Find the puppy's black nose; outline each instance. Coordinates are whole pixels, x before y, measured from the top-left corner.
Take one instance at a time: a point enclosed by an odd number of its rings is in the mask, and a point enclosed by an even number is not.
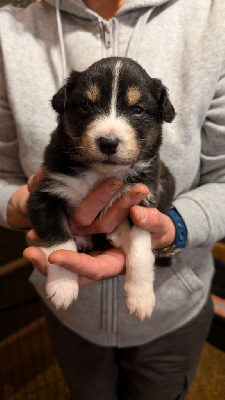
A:
[[[109,155],[116,153],[117,148],[119,143],[119,139],[115,137],[100,137],[98,140],[99,146],[102,153]]]

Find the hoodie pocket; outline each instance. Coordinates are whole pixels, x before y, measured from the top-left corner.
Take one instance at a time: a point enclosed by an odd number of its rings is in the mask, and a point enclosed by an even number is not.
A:
[[[182,263],[182,262],[179,256],[179,259],[174,260],[172,264],[171,268],[173,272],[177,277],[178,279],[183,285],[190,293],[193,293],[202,289],[203,288],[203,284],[199,277],[196,275],[194,271],[183,263]]]

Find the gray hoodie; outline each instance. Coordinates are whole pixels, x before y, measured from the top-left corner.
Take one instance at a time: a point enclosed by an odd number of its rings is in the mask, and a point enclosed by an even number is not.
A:
[[[45,295],[45,277],[35,270],[30,279],[41,296],[58,318],[70,328],[89,340],[102,345],[129,346],[148,342],[185,324],[199,312],[206,300],[210,287],[213,265],[210,251],[215,241],[225,236],[225,35],[225,2],[221,0],[128,0],[110,21],[106,21],[87,8],[81,0],[47,0],[30,5],[26,10],[7,7],[0,10],[0,206],[0,224],[7,227],[6,206],[11,195],[40,166],[44,149],[56,124],[56,117],[49,102],[71,69],[83,70],[95,61],[107,56],[128,56],[139,62],[152,77],[160,78],[169,89],[170,97],[177,114],[173,123],[164,125],[164,138],[161,155],[176,179],[176,193],[174,204],[186,223],[188,234],[187,247],[182,253],[173,257],[172,266],[165,268],[156,266],[155,282],[156,306],[151,319],[141,322],[126,311],[122,276],[102,281],[81,289],[78,300],[67,310],[56,310]]]

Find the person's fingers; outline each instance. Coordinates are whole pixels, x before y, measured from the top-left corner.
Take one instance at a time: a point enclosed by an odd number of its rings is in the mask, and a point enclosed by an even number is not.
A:
[[[143,184],[138,184],[134,186],[122,196],[112,204],[112,205],[101,217],[94,220],[90,226],[78,226],[73,228],[73,234],[83,235],[87,234],[100,233],[107,233],[111,232],[129,215],[130,209],[133,205],[140,203],[142,199],[146,197],[150,190]]]
[[[140,203],[149,193],[149,189],[145,185],[141,184],[137,184],[130,189],[126,194],[118,199],[107,211],[100,219],[96,220],[94,224],[94,228],[96,233],[100,232],[108,233],[112,232],[125,218],[129,215],[131,207]]]
[[[31,224],[28,215],[27,205],[27,201],[30,195],[26,184],[25,184],[21,186],[12,194],[12,195],[9,201],[8,201],[6,213],[7,213],[7,221],[10,226],[14,228],[30,228]]]
[[[31,262],[43,275],[47,275],[47,268],[46,261],[46,257],[44,253],[40,248],[31,246],[31,247],[26,248],[23,253],[23,256]]]
[[[27,236],[30,241],[37,242],[40,240],[35,230],[33,229],[32,229],[28,231]]]
[[[78,276],[79,286],[82,287],[89,285],[100,279],[109,278],[125,272],[125,257],[121,251],[117,249],[110,249],[102,254],[99,252],[92,252],[92,256],[85,254],[62,250],[56,251],[49,256],[51,261],[54,263],[58,263],[74,272],[82,274]],[[43,275],[47,276],[47,268],[45,255],[40,248],[34,247],[30,247],[25,249],[23,254]],[[87,272],[87,276],[83,275]]]
[[[73,212],[71,216],[71,227],[72,233],[76,226],[86,226],[90,225],[103,208],[108,204],[111,199],[115,194],[122,186],[122,181],[117,178],[109,178],[103,182],[93,189],[81,203]]]
[[[35,172],[35,174],[30,177],[27,184],[28,185],[28,189],[30,193],[34,191],[43,178],[44,172],[44,168],[42,167]]]
[[[130,211],[130,215],[134,223],[139,226],[143,229],[152,232],[158,231],[161,228],[165,228],[165,226],[164,215],[157,210],[159,209],[153,208],[148,208],[140,206],[133,206]]]
[[[61,250],[55,251],[50,255],[48,259],[50,263],[54,264],[55,263],[59,264],[63,267],[75,272],[79,275],[84,276],[88,279],[93,281],[109,278],[115,276],[124,272],[125,264],[125,257],[121,250],[113,248],[110,248],[103,253],[97,252],[93,252],[89,254],[81,253],[77,253],[72,251],[66,250]]]
[[[122,181],[116,178],[110,178],[103,182],[93,189],[81,203],[74,211],[72,214],[72,227],[75,225],[87,226],[90,225],[103,208],[108,204],[111,199],[115,194],[122,186]]]
[[[132,219],[135,224],[143,229],[148,231],[151,233],[152,245],[152,249],[157,249],[166,247],[172,244],[174,240],[175,236],[175,227],[170,217],[162,213],[158,210],[154,208],[147,208],[139,206],[133,206],[130,211],[130,215]]]
[[[78,276],[78,284],[80,288],[87,286],[97,281],[95,281],[95,280],[87,278],[88,277],[82,276]]]

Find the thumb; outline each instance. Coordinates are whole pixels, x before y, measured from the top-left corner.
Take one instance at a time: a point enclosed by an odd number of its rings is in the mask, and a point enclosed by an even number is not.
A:
[[[133,222],[138,226],[147,231],[152,232],[158,231],[159,227],[160,227],[164,224],[162,218],[162,214],[155,208],[148,208],[134,205],[130,210],[130,216]]]
[[[162,213],[155,208],[147,208],[140,206],[133,206],[130,211],[130,215],[134,223],[141,228],[151,233],[152,239],[152,249],[162,248],[168,246],[172,244],[175,238],[175,226],[170,217]]]
[[[43,178],[44,174],[44,167],[40,167],[35,173],[35,174],[30,177],[27,184],[28,185],[28,189],[30,193],[34,191],[40,183]]]

